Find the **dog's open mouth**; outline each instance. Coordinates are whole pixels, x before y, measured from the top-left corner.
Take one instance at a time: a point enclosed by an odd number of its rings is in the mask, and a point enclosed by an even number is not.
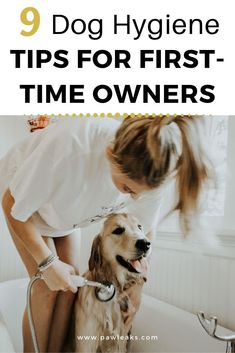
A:
[[[124,259],[122,256],[118,255],[117,254],[116,258],[119,264],[127,269],[128,271],[138,273],[145,275],[147,271],[148,265],[145,255],[144,257],[143,255],[138,258],[134,259]]]

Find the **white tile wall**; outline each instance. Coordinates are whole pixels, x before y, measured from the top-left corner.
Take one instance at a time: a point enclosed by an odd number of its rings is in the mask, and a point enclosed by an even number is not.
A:
[[[156,246],[153,252],[151,262],[151,267],[148,281],[145,288],[145,292],[159,299],[183,309],[195,313],[202,311],[211,316],[217,316],[221,325],[228,328],[235,330],[235,258],[230,257],[216,256],[208,254],[202,255],[188,251],[165,248],[156,244]]]

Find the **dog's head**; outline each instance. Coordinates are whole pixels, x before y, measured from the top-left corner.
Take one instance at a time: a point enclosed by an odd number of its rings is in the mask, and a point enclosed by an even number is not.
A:
[[[121,213],[119,214],[111,214],[104,223],[103,230],[95,239],[93,243],[89,264],[89,269],[91,270],[101,268],[104,264],[117,273],[123,272],[138,275],[145,275],[147,268],[147,264],[146,257],[150,254],[151,248],[151,244],[148,238],[146,237],[143,229],[137,218],[130,214]]]

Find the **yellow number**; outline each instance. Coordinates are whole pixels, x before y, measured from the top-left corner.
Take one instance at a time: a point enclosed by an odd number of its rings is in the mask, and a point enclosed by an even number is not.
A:
[[[21,30],[21,35],[26,36],[30,36],[34,35],[37,31],[39,27],[40,23],[40,15],[38,11],[38,10],[33,7],[26,7],[21,13],[21,19],[22,23],[28,26],[34,25],[33,26],[30,31]],[[28,14],[32,12],[33,16],[32,20],[29,20],[28,18]]]

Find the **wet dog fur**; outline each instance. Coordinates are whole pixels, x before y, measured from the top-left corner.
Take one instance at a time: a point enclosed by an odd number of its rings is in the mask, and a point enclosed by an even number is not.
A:
[[[99,352],[104,353],[109,352],[122,353],[127,352],[128,343],[127,339],[131,329],[133,319],[140,305],[141,292],[143,285],[146,280],[144,275],[133,268],[130,260],[143,259],[139,261],[145,261],[150,252],[150,242],[145,236],[143,229],[136,218],[129,214],[121,213],[123,214],[112,214],[106,220],[100,234],[96,236],[93,242],[89,263],[89,270],[83,276],[89,280],[105,283],[112,283],[115,287],[116,291],[113,299],[107,302],[102,302],[97,299],[95,292],[95,288],[87,286],[80,288],[75,303],[74,310],[75,318],[73,351],[78,352],[94,353]],[[79,338],[79,336],[95,336],[100,339],[91,339],[87,340]],[[113,340],[109,336],[124,336],[125,340],[119,339]]]

